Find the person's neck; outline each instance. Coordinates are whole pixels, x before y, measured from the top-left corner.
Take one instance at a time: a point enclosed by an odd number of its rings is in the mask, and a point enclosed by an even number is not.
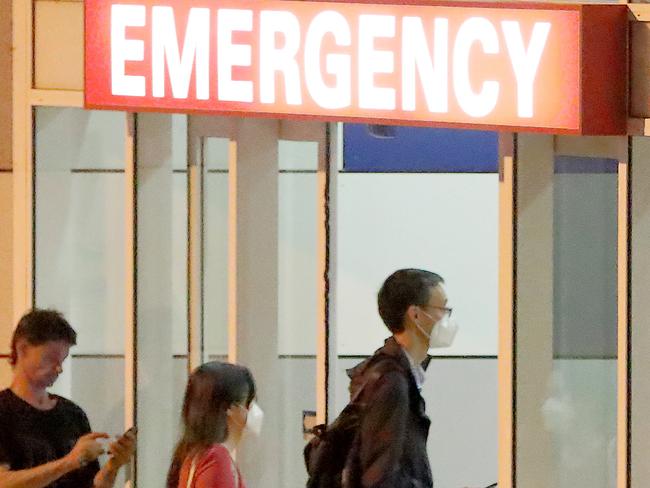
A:
[[[418,365],[426,359],[428,350],[428,344],[423,344],[422,340],[416,335],[418,333],[406,327],[403,332],[393,334],[396,341],[409,355]]]
[[[45,388],[31,384],[25,376],[19,371],[17,371],[14,376],[10,389],[15,395],[36,408],[41,409],[47,409],[52,408],[52,401],[48,393]]]
[[[241,439],[242,435],[241,433],[235,433],[231,430],[227,438],[223,443],[223,444],[229,452],[232,458],[235,459],[236,451]]]

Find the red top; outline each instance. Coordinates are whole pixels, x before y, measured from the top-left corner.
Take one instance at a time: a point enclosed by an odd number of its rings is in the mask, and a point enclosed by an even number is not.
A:
[[[222,444],[215,444],[198,457],[192,482],[189,486],[187,483],[192,463],[192,458],[185,458],[180,472],[178,488],[246,488],[238,469],[231,457],[229,451]]]

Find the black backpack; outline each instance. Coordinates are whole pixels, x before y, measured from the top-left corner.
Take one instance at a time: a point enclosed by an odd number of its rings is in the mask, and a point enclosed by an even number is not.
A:
[[[346,464],[358,435],[362,412],[361,405],[351,401],[331,425],[317,425],[313,430],[314,437],[310,440],[304,449],[304,457],[308,475],[307,488],[343,488],[344,477],[349,478],[352,473],[346,473]],[[349,480],[345,486],[350,486]]]
[[[393,359],[386,356],[380,356],[387,361],[374,361],[378,358],[373,358],[373,362],[380,363],[376,366],[368,367],[370,373],[365,375],[364,382],[357,391],[348,404],[334,421],[330,425],[321,424],[314,427],[312,431],[314,437],[308,442],[303,451],[308,477],[306,488],[355,488],[360,486],[360,471],[355,448],[358,442],[359,429],[366,405],[358,401],[362,392],[369,383],[379,378],[384,371],[397,368],[402,370],[401,366]]]

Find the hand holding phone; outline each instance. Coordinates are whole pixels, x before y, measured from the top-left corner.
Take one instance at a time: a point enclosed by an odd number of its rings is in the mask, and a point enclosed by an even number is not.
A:
[[[132,426],[132,427],[125,431],[119,438],[127,436],[135,438],[135,437],[137,433],[137,428],[136,426]]]
[[[110,459],[117,469],[129,461],[135,452],[137,428],[134,426],[127,430],[114,441],[109,447]]]

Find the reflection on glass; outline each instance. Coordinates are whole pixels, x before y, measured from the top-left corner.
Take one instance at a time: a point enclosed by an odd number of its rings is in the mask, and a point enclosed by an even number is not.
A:
[[[85,111],[80,109],[38,107],[35,114],[35,303],[37,307],[57,309],[63,313],[78,333],[77,341],[53,390],[79,404],[87,413],[93,429],[114,435],[122,432],[124,423],[124,318],[125,314],[124,191],[125,117],[123,113]],[[119,474],[118,483],[123,483],[124,471]]]
[[[616,445],[617,281],[617,161],[605,159],[557,157],[555,165],[554,190],[554,292],[553,371],[549,383],[549,395],[542,408],[545,428],[552,434],[555,488],[613,488],[616,484]]]

